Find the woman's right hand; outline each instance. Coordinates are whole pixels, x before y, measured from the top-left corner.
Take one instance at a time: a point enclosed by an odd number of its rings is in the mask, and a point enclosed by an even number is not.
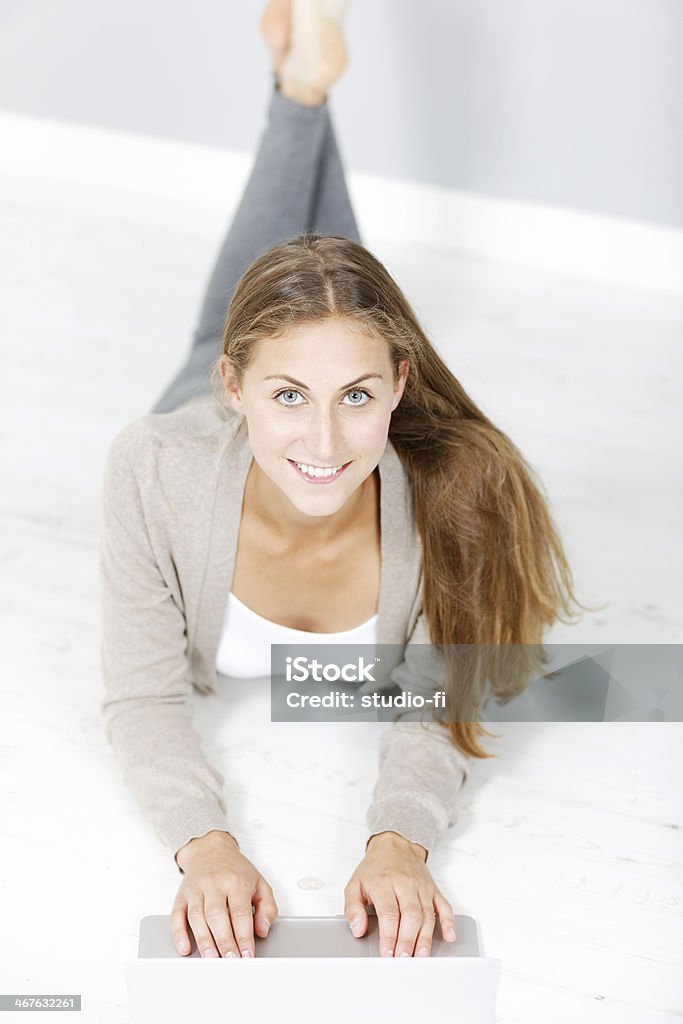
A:
[[[192,839],[176,853],[176,860],[184,875],[171,913],[171,929],[178,952],[186,956],[191,950],[187,926],[189,922],[201,957],[253,957],[255,953],[254,929],[259,937],[265,937],[278,912],[271,887],[250,861],[240,853],[236,842],[229,833],[214,830],[201,837]],[[255,911],[252,916],[252,903]]]

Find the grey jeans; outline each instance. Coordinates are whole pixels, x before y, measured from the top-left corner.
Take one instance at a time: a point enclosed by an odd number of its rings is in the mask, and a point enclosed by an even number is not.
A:
[[[253,260],[274,245],[307,230],[315,230],[324,235],[339,235],[361,242],[345,181],[344,172],[333,130],[327,99],[318,107],[304,106],[282,95],[273,84],[266,124],[250,176],[209,280],[188,358],[151,410],[154,414],[172,411],[195,395],[210,391],[209,369],[221,353],[223,324],[228,305],[238,280]]]

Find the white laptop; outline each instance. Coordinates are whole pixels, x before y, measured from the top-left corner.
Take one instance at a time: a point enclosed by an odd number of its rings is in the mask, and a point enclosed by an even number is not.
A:
[[[448,943],[435,934],[430,958],[384,958],[379,956],[377,919],[370,907],[368,935],[358,938],[352,937],[345,917],[277,917],[266,940],[255,936],[255,959],[202,959],[193,940],[191,956],[180,956],[173,945],[169,916],[151,916],[141,919],[138,959],[125,964],[130,1024],[187,1024],[196,1019],[205,1024],[232,1019],[236,1012],[243,1021],[295,1020],[299,1024],[376,1024],[387,1017],[395,1024],[415,1024],[426,1014],[442,1013],[462,1024],[494,1024],[501,960],[481,956],[477,925],[472,917],[456,915],[456,943]]]

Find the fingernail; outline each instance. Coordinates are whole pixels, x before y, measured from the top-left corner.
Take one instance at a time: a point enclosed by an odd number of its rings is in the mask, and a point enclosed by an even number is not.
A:
[[[245,949],[240,951],[243,958],[249,958],[253,957],[253,952],[249,949]]]
[[[408,957],[410,954],[404,951],[403,951],[397,955],[400,957]]]
[[[268,920],[264,920],[263,923],[263,930],[264,930],[266,935],[267,935],[270,928],[270,923]]]
[[[429,948],[425,947],[420,947],[417,951],[417,956],[423,957],[424,956],[429,956],[430,952]]]
[[[218,955],[216,951],[212,949],[209,949],[204,952],[204,957],[207,958],[216,958]]]
[[[389,948],[388,948],[386,949],[385,949],[383,954],[384,956],[393,957],[393,950]]]
[[[177,944],[177,948],[180,953],[186,953],[188,949],[187,943],[183,941],[179,941]]]
[[[352,921],[350,926],[353,933],[358,934],[362,929],[362,921],[358,919]]]
[[[446,940],[453,940],[456,938],[456,934],[453,928],[446,928],[445,934]]]
[[[226,958],[236,958],[237,954],[233,951],[231,950],[226,954]]]

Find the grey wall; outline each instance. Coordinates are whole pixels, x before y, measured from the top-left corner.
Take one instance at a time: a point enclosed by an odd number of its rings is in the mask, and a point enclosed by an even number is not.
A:
[[[541,202],[683,227],[683,3],[679,0],[352,0],[348,23],[351,63],[343,79],[332,90],[332,104],[345,163],[356,170],[390,174],[497,196]],[[263,3],[237,0],[0,0],[0,108],[251,151],[257,142],[270,83],[267,58],[256,27]]]

